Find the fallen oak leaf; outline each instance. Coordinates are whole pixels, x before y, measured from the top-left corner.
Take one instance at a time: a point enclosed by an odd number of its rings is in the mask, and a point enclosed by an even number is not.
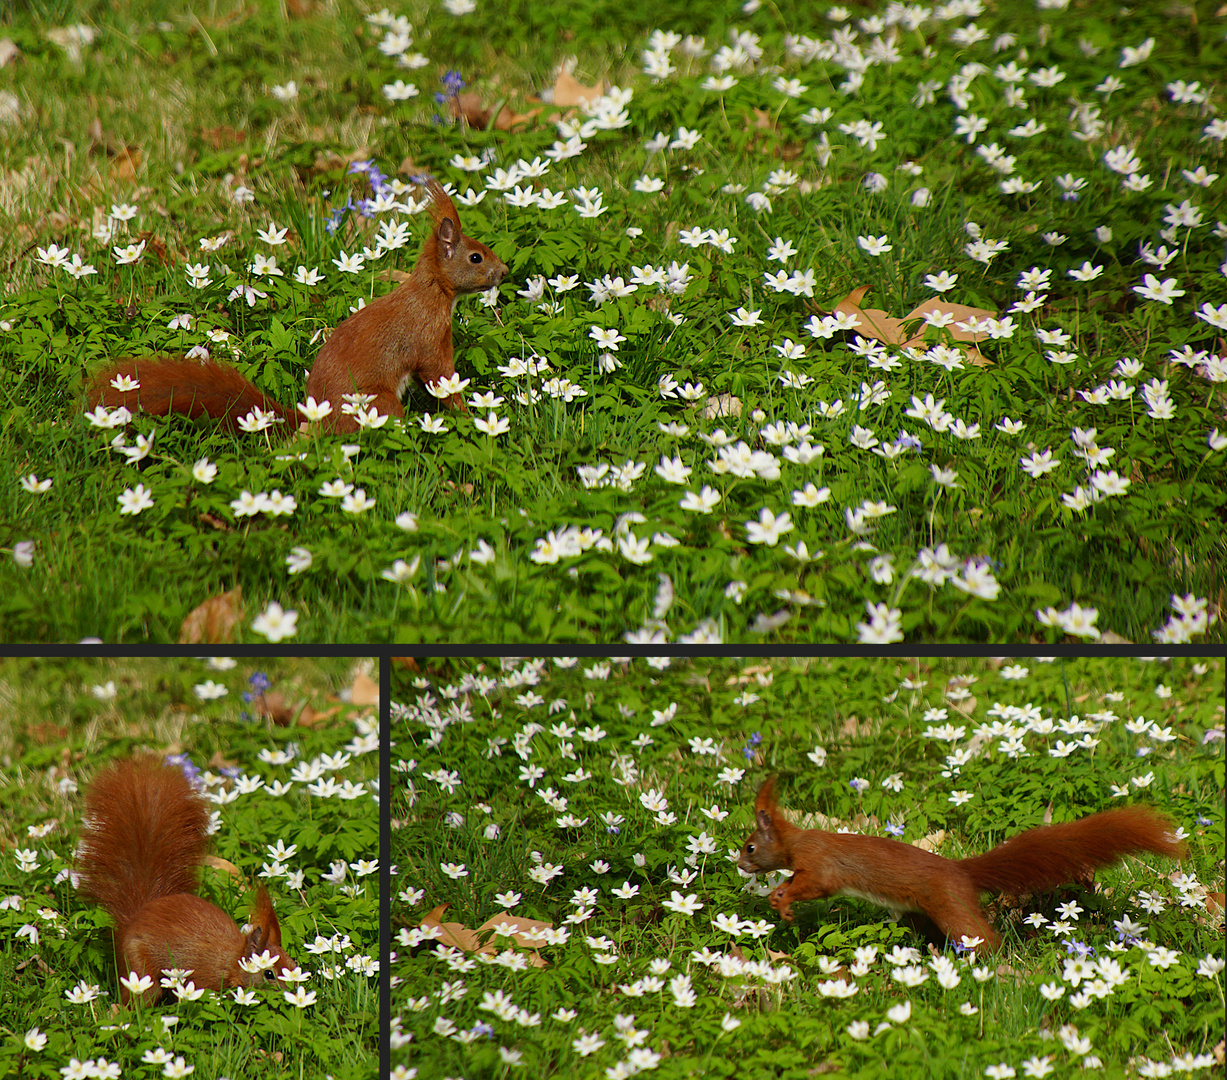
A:
[[[469,92],[453,96],[449,100],[450,108],[453,118],[461,119],[470,127],[476,130],[487,130],[494,112],[483,105],[481,97],[477,93]]]
[[[377,707],[379,703],[379,684],[368,675],[364,673],[358,673],[351,684],[349,698],[350,703],[354,705],[373,705]]]
[[[545,110],[543,106],[532,107],[526,113],[515,113],[508,105],[503,105],[494,122],[495,129],[502,131],[512,131],[516,126],[527,125]]]
[[[725,416],[732,417],[740,416],[742,404],[740,399],[727,393],[709,397],[702,411],[702,417],[709,420]]]
[[[501,937],[512,937],[517,943],[535,951],[541,944],[540,938],[533,935],[554,927],[552,922],[505,915],[491,917],[476,930],[478,934],[495,931],[500,927],[514,927],[512,934],[497,934]]]
[[[149,230],[142,230],[135,238],[137,242],[144,242],[147,246],[147,253],[156,256],[162,266],[174,265],[175,261],[164,240]]]
[[[334,151],[317,151],[311,170],[316,174],[326,173],[344,169],[348,174],[348,166],[354,162],[367,160],[373,156],[373,152],[367,146],[362,146],[345,154],[341,154]]]
[[[142,161],[142,153],[139,149],[127,147],[112,159],[108,171],[113,180],[125,183],[135,183]]]
[[[263,693],[253,699],[258,715],[271,721],[273,725],[283,727],[291,725],[301,710],[286,699],[284,695],[276,691]]]
[[[199,137],[204,144],[214,150],[227,149],[237,145],[241,145],[247,141],[247,132],[223,124],[219,126],[199,131]]]
[[[776,130],[776,121],[771,112],[754,106],[751,111],[754,117],[753,127],[762,130]],[[747,119],[746,127],[750,126]]]
[[[961,322],[966,323],[973,319],[998,318],[998,312],[942,301],[939,297],[927,300],[902,318],[904,324],[918,318],[923,319],[926,314],[939,312],[954,315],[954,321],[945,328],[955,340],[974,343],[978,343],[990,338],[986,331],[975,332],[959,328],[957,323]],[[902,343],[905,345],[923,345],[923,332]]]
[[[518,126],[526,125],[536,118],[543,110],[545,106],[538,106],[523,113],[516,113],[506,102],[506,98],[500,99],[489,107],[484,106],[479,96],[474,93],[459,94],[449,100],[453,118],[461,119],[473,130],[486,130],[492,127],[501,131],[509,131]]]
[[[904,320],[892,317],[883,310],[871,308],[865,309],[846,298],[837,303],[833,312],[855,317],[858,323],[855,332],[890,345],[902,345],[907,336],[904,327]]]
[[[495,929],[502,923],[516,928],[512,936],[517,942],[530,950],[527,960],[535,967],[547,967],[547,962],[539,955],[538,948],[540,941],[528,935],[533,931],[553,927],[552,923],[510,916],[495,916],[475,930],[455,922],[443,922],[442,917],[448,905],[444,904],[436,907],[422,919],[420,925],[424,927],[437,927],[441,933],[437,940],[465,951],[486,955],[497,955],[497,950],[491,940],[483,941],[483,935],[493,939]]]
[[[243,618],[242,590],[240,586],[219,595],[208,598],[189,613],[181,624],[179,643],[184,644],[217,643],[232,640],[237,625]]]
[[[207,512],[203,512],[198,516],[198,520],[216,531],[223,531],[228,532],[232,530],[232,526],[229,521]]]
[[[467,952],[480,951],[482,945],[475,932],[461,923],[442,921],[442,917],[448,906],[444,904],[438,906],[422,918],[419,926],[437,928],[440,932],[436,940]]]
[[[834,307],[834,311],[857,319],[860,325],[854,329],[863,336],[902,348],[926,348],[930,343],[925,340],[926,324],[921,326],[918,332],[912,329],[917,320],[922,320],[930,313],[948,314],[953,317],[943,329],[956,341],[965,343],[963,350],[971,363],[982,366],[992,363],[973,345],[988,338],[987,332],[960,328],[957,323],[967,323],[973,319],[996,318],[998,312],[946,302],[939,298],[928,299],[906,315],[897,318],[880,309],[860,307],[868,286],[863,286],[850,293]]]
[[[557,77],[552,93],[552,105],[565,106],[588,104],[606,94],[604,80],[600,80],[593,86],[587,87],[578,82],[569,72],[562,70]]]
[[[202,865],[209,866],[226,874],[237,881],[241,881],[243,877],[241,870],[234,864],[218,856],[207,854],[201,860]]]

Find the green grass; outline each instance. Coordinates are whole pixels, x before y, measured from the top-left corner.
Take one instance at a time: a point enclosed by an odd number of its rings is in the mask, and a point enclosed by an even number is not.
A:
[[[0,303],[0,453],[13,467],[0,489],[0,633],[7,640],[177,641],[188,612],[226,590],[242,587],[236,634],[260,641],[255,619],[271,602],[297,614],[296,641],[1039,641],[1101,633],[1131,641],[1220,640],[1225,517],[1221,332],[1223,227],[1221,122],[1198,96],[1213,84],[1224,27],[1207,2],[1179,11],[1042,10],[1011,0],[981,14],[903,28],[853,93],[832,42],[851,28],[866,51],[876,34],[804,4],[724,5],[483,4],[466,16],[414,3],[402,9],[424,67],[397,67],[362,7],[346,1],[286,6],[213,3],[186,15],[171,5],[30,4],[0,21],[21,54],[0,71],[0,101],[12,114],[0,196],[7,291]],[[427,434],[418,421],[435,403],[415,389],[406,421],[355,436],[356,457],[331,436],[227,435],[202,424],[137,415],[123,438],[154,435],[151,449],[131,465],[83,415],[86,380],[114,358],[208,347],[284,403],[300,400],[319,334],[413,263],[425,219],[409,218],[412,240],[357,276],[339,272],[332,260],[374,245],[378,222],[341,209],[371,191],[349,163],[368,160],[398,180],[423,169],[479,192],[494,169],[541,157],[562,137],[552,119],[585,117],[538,100],[570,57],[578,81],[630,91],[625,124],[585,134],[586,150],[520,185],[566,193],[560,208],[512,207],[496,190],[460,212],[466,232],[488,243],[512,269],[493,309],[470,299],[456,309],[457,369],[511,424],[499,437],[475,427],[487,406]],[[877,359],[847,331],[809,333],[838,302],[865,286],[863,305],[899,317],[933,296],[1013,321],[955,368],[887,349]],[[509,133],[457,126],[433,97],[454,70],[485,105],[531,117]],[[594,305],[588,283],[687,263],[680,296],[648,286]],[[736,33],[763,52],[727,90],[706,89],[712,55]],[[643,71],[653,30],[705,36],[707,56],[668,53],[674,72],[655,79]],[[713,472],[715,428],[776,460]],[[292,514],[237,517],[233,500],[275,490],[296,500]],[[349,514],[320,488],[339,479],[366,492],[375,507]],[[1131,149],[1148,186],[1129,192],[1104,155]],[[47,31],[80,22],[95,34],[75,62]],[[603,369],[593,327],[621,333],[617,370]],[[765,277],[812,271],[811,296],[775,291]],[[550,361],[546,375],[526,380],[498,370],[534,353]],[[138,208],[107,245],[93,235],[117,204]],[[600,189],[605,213],[588,219],[575,211],[577,188]],[[56,265],[52,243],[99,271],[78,280]],[[1148,273],[1180,290],[1169,304],[1137,292]],[[544,286],[540,302],[517,294],[559,274],[579,277],[575,290]],[[694,230],[728,230],[731,250],[683,241]],[[681,127],[701,136],[692,148],[648,149],[658,132],[676,142]],[[984,263],[966,252],[975,236],[1007,245]],[[1036,477],[1019,464],[1048,449],[1060,464]],[[254,256],[275,255],[285,277],[253,277]],[[153,504],[121,515],[120,497],[141,485]],[[489,155],[491,167],[473,174],[449,164],[455,156]],[[978,151],[994,145],[1015,160],[1008,178]],[[136,265],[117,265],[112,247],[147,243]],[[704,513],[683,498],[708,486],[721,498]],[[213,284],[191,289],[185,270],[208,261]],[[394,103],[382,91],[400,77],[420,95]],[[949,80],[983,65],[956,105]],[[257,237],[273,220],[290,231],[283,247]],[[916,415],[929,394],[956,423]],[[804,439],[824,450],[803,463],[785,457]],[[814,41],[817,60],[788,51],[797,34]],[[231,294],[241,284],[267,293],[251,306]],[[314,287],[292,280],[299,264],[324,276]],[[939,295],[925,281],[946,271],[958,281]],[[860,240],[885,236],[891,250],[871,256]],[[205,456],[219,471],[208,483],[192,474]],[[1150,37],[1154,47],[1136,64],[1118,64]],[[729,319],[739,307],[762,313],[754,326]],[[805,85],[794,99],[774,87],[778,77]],[[1050,271],[1043,288],[1020,285],[1029,271]],[[796,250],[781,261],[769,257],[777,236]],[[548,377],[566,379],[582,393],[567,400]],[[1171,226],[1188,200],[1201,221]],[[745,197],[767,189],[771,209],[755,210]],[[659,192],[635,190],[644,174],[664,183]],[[925,82],[937,84],[931,104],[914,104]],[[203,253],[200,239],[225,236],[223,248]],[[1163,269],[1139,256],[1167,247]],[[692,403],[669,388],[702,385]],[[224,330],[238,354],[208,338]],[[296,548],[311,565],[290,573]],[[294,79],[296,99],[273,96]],[[806,353],[783,359],[785,339]]]
[[[262,659],[219,668],[198,660],[0,660],[0,783],[6,808],[0,841],[10,854],[0,867],[0,937],[0,1075],[29,1078],[69,1076],[71,1061],[112,1062],[127,1076],[151,1074],[157,1048],[183,1058],[196,1075],[369,1078],[378,1068],[378,976],[347,964],[364,955],[378,960],[378,878],[356,874],[358,862],[379,859],[377,807],[371,796],[379,755],[350,745],[377,723],[371,706],[339,705],[335,696],[350,688],[360,670],[377,679],[368,662]],[[202,894],[243,922],[245,889],[263,874],[278,916],[284,948],[311,977],[303,986],[318,999],[306,1008],[288,1004],[281,993],[262,993],[258,1005],[243,1007],[210,991],[193,1003],[167,998],[147,1009],[121,1007],[109,918],[77,893],[70,878],[79,833],[82,792],[103,764],[136,753],[187,753],[202,771],[288,781],[292,770],[325,754],[337,757],[320,775],[365,786],[365,794],[351,800],[308,794],[303,782],[278,798],[261,789],[217,805],[220,822],[211,853],[239,868],[241,883],[220,870],[202,871]],[[267,876],[278,839],[297,848],[284,862],[286,876]],[[293,754],[288,767],[264,763],[257,755],[280,748]],[[202,699],[195,689],[211,682],[228,690],[225,696]],[[315,946],[344,936],[349,942],[338,952],[320,952]],[[34,866],[20,867],[14,851],[34,853]],[[77,987],[90,988],[80,1004],[68,996]],[[266,678],[263,708],[253,677]],[[237,794],[225,780],[210,791]],[[336,880],[336,863],[349,864]]]
[[[1222,661],[903,659],[609,660],[517,660],[437,661],[419,674],[394,673],[393,930],[393,1077],[626,1076],[646,1067],[656,1077],[969,1077],[1011,1075],[1073,1075],[1097,1058],[1104,1076],[1163,1075],[1146,1062],[1200,1071],[1212,1066],[1222,1031],[1222,915],[1203,906],[1222,888],[1222,741],[1205,737],[1223,718]],[[1097,873],[1095,887],[987,904],[1006,946],[995,957],[961,957],[946,949],[953,985],[939,985],[941,959],[918,934],[863,900],[841,897],[797,904],[791,926],[769,909],[761,880],[749,885],[732,864],[753,828],[753,795],[767,775],[779,775],[780,805],[802,826],[884,836],[891,824],[950,859],[979,854],[1025,828],[1071,820],[1125,801],[1161,808],[1189,834],[1189,856],[1180,867],[1149,855]],[[568,938],[537,946],[490,931],[502,918],[543,922]],[[1091,961],[1116,961],[1126,975],[1108,991],[1071,965],[1088,948]],[[484,954],[430,929],[439,922],[481,932]],[[921,983],[902,983],[900,949],[914,949]],[[687,915],[667,907],[680,896],[702,906]],[[733,970],[734,957],[781,974]],[[531,875],[544,864],[562,872],[544,884]],[[1090,741],[1064,757],[1052,752],[1080,737]],[[848,997],[831,994],[837,978],[857,986]],[[1114,925],[1129,919],[1132,939],[1122,943]],[[721,917],[741,925],[733,936],[717,923]],[[1025,752],[1004,750],[1012,731]]]

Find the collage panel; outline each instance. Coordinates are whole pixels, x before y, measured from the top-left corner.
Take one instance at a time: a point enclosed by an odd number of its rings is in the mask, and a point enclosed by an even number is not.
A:
[[[201,1078],[298,1077],[370,1078],[380,1074],[379,660],[369,658],[0,658],[0,773],[4,810],[0,831],[0,1077],[44,1078],[193,1077]]]
[[[391,1074],[394,1080],[559,1075],[583,1077],[1042,1076],[1094,1069],[1106,1076],[1222,1071],[1224,670],[1221,658],[592,657],[394,658],[390,686]]]

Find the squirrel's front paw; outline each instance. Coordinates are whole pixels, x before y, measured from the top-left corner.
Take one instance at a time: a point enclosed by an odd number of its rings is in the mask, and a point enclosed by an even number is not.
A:
[[[787,882],[774,889],[769,897],[769,905],[778,912],[784,920],[791,922],[794,917],[790,909],[791,905],[787,895]]]

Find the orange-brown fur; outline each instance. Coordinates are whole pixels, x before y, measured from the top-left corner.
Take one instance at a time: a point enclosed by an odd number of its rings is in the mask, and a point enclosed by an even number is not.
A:
[[[749,874],[791,868],[793,876],[773,890],[769,903],[789,921],[793,902],[836,895],[850,895],[867,899],[896,913],[921,911],[952,941],[965,936],[982,938],[992,950],[1001,946],[1001,938],[986,919],[979,900],[980,892],[1030,893],[1072,882],[1089,882],[1096,869],[1115,863],[1121,856],[1142,850],[1177,859],[1186,855],[1186,844],[1174,839],[1172,823],[1162,814],[1144,807],[1126,807],[1104,811],[1070,823],[1036,828],[1020,833],[983,855],[953,861],[896,840],[802,829],[789,822],[775,805],[773,776],[762,785],[755,802],[756,828],[742,850],[738,866]]]
[[[221,421],[230,430],[237,429],[237,420],[246,415],[255,407],[274,414],[293,427],[297,422],[296,412],[265,396],[234,367],[211,360],[198,361],[181,357],[151,358],[122,360],[94,377],[88,395],[91,405],[103,404],[109,407],[126,406],[132,412],[140,410],[153,415],[165,415],[172,412],[195,418],[205,415]],[[138,390],[120,392],[109,384],[118,375],[127,375],[141,383]]]
[[[331,404],[332,412],[321,424],[327,431],[352,432],[360,427],[354,417],[342,412],[345,393],[365,393],[375,398],[363,408],[398,417],[405,415],[400,398],[412,377],[426,385],[455,374],[451,315],[457,297],[500,285],[509,268],[486,246],[462,233],[455,206],[439,184],[431,179],[426,186],[433,199],[428,208],[435,225],[411,274],[397,289],[377,298],[338,325],[321,350],[308,376],[306,395]],[[296,410],[272,402],[234,368],[211,361],[201,363],[183,358],[129,359],[116,362],[93,378],[88,396],[91,405],[120,406],[161,416],[171,411],[192,416],[206,414],[232,427],[256,405],[293,425],[298,421]],[[126,374],[140,380],[139,390],[120,392],[111,385],[113,378]],[[447,400],[451,406],[465,409],[458,393]]]
[[[265,889],[258,889],[251,912],[252,930],[245,935],[221,909],[197,895],[197,867],[208,849],[209,808],[179,769],[164,766],[156,757],[139,757],[110,766],[96,777],[85,798],[86,823],[77,858],[82,891],[102,905],[113,920],[117,966],[122,977],[132,972],[153,977],[153,986],[139,996],[144,1001],[157,1002],[162,992],[160,981],[163,969],[192,969],[188,979],[199,987],[216,989],[263,985],[274,981],[282,968],[296,967],[281,947],[280,927]],[[275,957],[273,968],[254,973],[243,971],[238,962],[267,950]],[[127,1004],[130,992],[121,985],[122,1000]]]

